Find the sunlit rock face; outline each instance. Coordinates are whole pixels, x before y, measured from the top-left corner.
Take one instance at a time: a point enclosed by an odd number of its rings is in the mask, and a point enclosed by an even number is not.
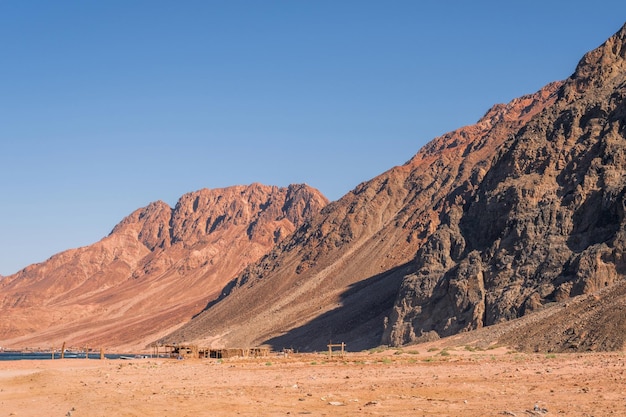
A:
[[[43,263],[32,265],[19,272],[0,281],[0,335],[4,346],[40,346],[48,348],[63,342],[80,346],[142,347],[185,322],[220,294],[223,286],[250,263],[257,260],[321,210],[329,202],[320,192],[306,185],[282,187],[254,184],[220,189],[204,189],[183,195],[173,209],[163,202],[157,201],[137,210],[120,222],[107,237],[92,245],[59,253]]]

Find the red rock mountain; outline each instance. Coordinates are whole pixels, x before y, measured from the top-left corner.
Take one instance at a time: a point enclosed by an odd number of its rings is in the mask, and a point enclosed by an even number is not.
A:
[[[330,205],[318,192],[302,185],[283,189],[255,186],[194,193],[184,196],[174,210],[159,202],[132,214],[115,228],[109,237],[89,247],[63,253],[0,281],[0,337],[15,345],[49,345],[64,340],[115,346],[144,346],[153,341],[192,342],[213,346],[244,347],[265,344],[277,349],[324,350],[328,341],[346,342],[350,351],[386,344],[399,345],[491,328],[499,329],[495,339],[531,350],[623,349],[626,338],[626,219],[626,26],[600,47],[584,56],[570,79],[548,85],[537,92],[491,108],[479,122],[434,139],[406,163],[363,183]],[[500,326],[504,323],[518,323],[507,331]],[[191,314],[205,309],[189,321]]]
[[[275,348],[292,347],[303,350],[322,350],[329,341],[344,341],[354,350],[385,344],[399,345],[463,332],[530,314],[557,302],[608,288],[624,279],[626,167],[626,26],[599,48],[586,55],[568,80],[548,85],[536,93],[493,107],[476,125],[465,127],[433,140],[405,165],[396,167],[359,186],[338,201],[326,206],[319,215],[232,281],[219,301],[164,340],[192,340],[216,346],[268,344]],[[579,334],[590,334],[587,328],[578,328]],[[599,325],[589,320],[587,326]]]
[[[217,297],[225,284],[252,262],[256,261],[324,207],[329,202],[319,191],[305,185],[293,185],[283,188],[254,184],[213,190],[205,189],[182,196],[173,210],[161,200],[137,210],[119,223],[107,237],[92,245],[59,253],[43,263],[32,265],[13,275],[0,279],[0,338],[3,347],[58,346],[65,341],[72,346],[111,347],[117,349],[137,349],[178,327],[204,308],[208,302]]]

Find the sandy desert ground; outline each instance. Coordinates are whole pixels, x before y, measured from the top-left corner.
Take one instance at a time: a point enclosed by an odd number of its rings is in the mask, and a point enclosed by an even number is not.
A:
[[[127,416],[286,416],[306,415],[317,416],[551,416],[626,416],[626,357],[625,353],[526,354],[503,348],[480,350],[467,346],[442,349],[420,344],[414,348],[349,353],[343,358],[330,358],[325,354],[273,355],[258,359],[190,360],[160,359],[117,360],[78,359],[0,362],[0,416],[38,417],[45,416],[96,417]]]

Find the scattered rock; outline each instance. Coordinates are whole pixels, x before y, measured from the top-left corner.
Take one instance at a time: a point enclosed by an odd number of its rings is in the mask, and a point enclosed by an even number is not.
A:
[[[532,410],[526,410],[526,413],[533,416],[542,416],[549,412],[548,411],[546,408],[543,408],[541,407],[537,404],[535,404]]]

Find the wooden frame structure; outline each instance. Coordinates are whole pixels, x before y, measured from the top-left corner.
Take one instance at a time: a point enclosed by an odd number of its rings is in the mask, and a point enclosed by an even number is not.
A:
[[[333,355],[333,348],[340,348],[340,357],[343,358],[345,353],[345,346],[347,345],[343,342],[339,344],[334,344],[330,343],[326,346],[328,346],[328,358],[331,359]]]
[[[200,347],[196,345],[187,345],[175,344],[173,345],[166,345],[166,349],[169,349],[171,358],[186,359],[184,358],[202,359],[206,359],[210,358],[215,359],[222,359],[240,357],[246,358],[251,357],[265,357],[270,355],[270,348],[257,347],[253,348],[217,348]]]

